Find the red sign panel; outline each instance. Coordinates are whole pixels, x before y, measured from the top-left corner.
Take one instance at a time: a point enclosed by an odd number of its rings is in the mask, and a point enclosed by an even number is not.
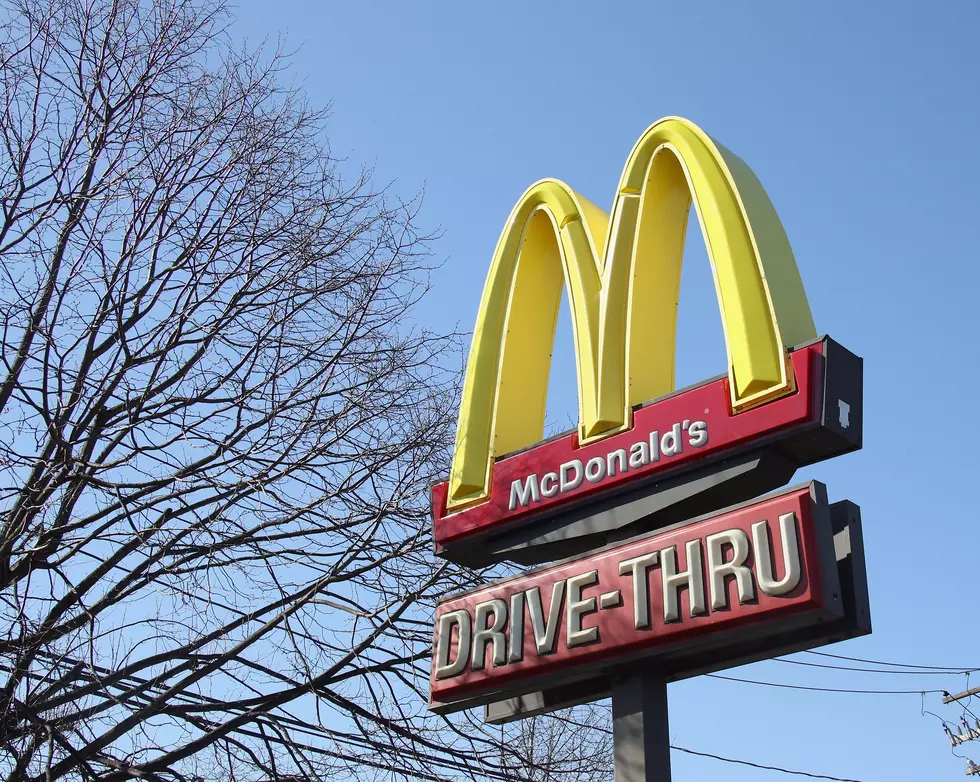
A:
[[[432,708],[491,695],[533,691],[559,675],[601,669],[628,660],[707,642],[723,647],[726,635],[787,618],[820,620],[842,613],[835,576],[832,536],[825,505],[818,507],[809,485],[678,528],[640,538],[577,560],[543,568],[444,601],[437,607],[431,685]]]
[[[544,443],[494,463],[489,500],[449,514],[446,508],[448,482],[439,483],[431,489],[436,549],[480,533],[626,485],[720,453],[777,432],[818,421],[822,404],[820,379],[822,342],[796,350],[791,356],[798,391],[737,415],[732,413],[727,379],[712,381],[635,410],[633,429],[579,448],[574,433]]]

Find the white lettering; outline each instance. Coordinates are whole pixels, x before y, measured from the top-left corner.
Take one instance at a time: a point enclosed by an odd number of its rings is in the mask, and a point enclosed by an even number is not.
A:
[[[492,663],[494,667],[500,666],[506,663],[505,645],[506,641],[503,630],[507,622],[507,603],[500,599],[493,599],[476,605],[475,612],[472,661],[471,667],[474,671],[484,668],[487,644],[492,643]],[[492,624],[488,624],[488,618],[492,615],[493,619]]]
[[[636,442],[630,448],[629,463],[629,467],[634,469],[646,466],[650,463],[650,450],[647,442]]]
[[[536,650],[539,655],[554,653],[557,639],[556,633],[560,620],[561,610],[566,582],[562,579],[553,585],[547,623],[544,619],[540,587],[533,587],[526,591],[527,603],[531,626],[534,636]]]
[[[559,490],[558,477],[557,473],[549,472],[544,475],[540,482],[540,487],[541,495],[546,498],[550,498],[556,495]]]
[[[734,529],[710,535],[706,538],[707,552],[707,565],[712,609],[728,608],[728,591],[725,581],[726,576],[734,576],[736,580],[739,604],[743,604],[756,597],[751,569],[745,565],[749,555],[749,537],[743,530]],[[723,549],[726,545],[732,547],[732,559],[726,563]]]
[[[561,494],[578,488],[581,484],[583,479],[583,466],[581,460],[574,459],[561,465],[559,470],[560,476],[560,488]],[[573,468],[575,472],[574,479],[568,479],[568,472]]]
[[[510,618],[509,633],[508,662],[518,662],[523,659],[524,629],[524,601],[525,593],[521,591],[510,595]]]
[[[679,620],[679,591],[681,587],[687,586],[690,608],[690,617],[706,613],[700,538],[686,543],[687,570],[678,572],[676,546],[671,546],[660,551],[664,613],[664,622]]]
[[[649,459],[649,463],[654,463],[659,461],[660,453],[660,435],[659,430],[655,430],[649,434],[649,446],[650,450]]]
[[[583,600],[581,594],[584,588],[598,583],[598,570],[593,570],[567,579],[566,624],[566,644],[568,648],[590,643],[597,641],[599,637],[599,630],[597,626],[582,629],[582,616],[597,611],[597,601],[594,596]]]
[[[774,579],[768,521],[761,521],[752,525],[752,535],[755,554],[758,583],[761,590],[769,596],[779,596],[792,591],[801,581],[801,565],[797,534],[795,513],[788,513],[779,516],[779,522],[784,576],[779,580]]]
[[[705,445],[708,441],[707,422],[699,420],[693,422],[690,426],[688,431],[689,437],[689,444],[693,447],[697,448]]]
[[[685,438],[692,448],[700,448],[708,442],[707,422],[686,419],[681,423],[676,423],[661,436],[659,429],[650,432],[647,441],[635,442],[627,448],[619,448],[601,456],[592,457],[585,463],[580,459],[573,459],[560,465],[558,472],[547,472],[539,479],[537,474],[528,475],[525,479],[517,479],[511,483],[509,509],[513,511],[548,498],[573,491],[581,486],[583,482],[598,483],[607,477],[611,477],[658,462],[661,456],[671,457],[682,453]]]
[[[601,455],[590,459],[585,466],[585,477],[589,482],[594,483],[600,481],[605,477],[606,471],[606,461]]]
[[[619,473],[627,472],[628,455],[625,449],[619,449],[607,455],[606,460],[607,465],[606,472],[607,476],[611,477]]]
[[[509,503],[509,509],[513,511],[518,507],[518,504],[523,507],[528,505],[532,500],[539,503],[541,496],[538,484],[538,479],[536,474],[531,474],[527,478],[524,484],[518,479],[512,482]]]
[[[650,627],[648,569],[658,563],[659,555],[657,551],[622,561],[619,565],[619,575],[631,574],[633,584],[634,626],[636,630]]]
[[[440,679],[448,678],[459,674],[464,670],[469,660],[471,640],[471,618],[467,610],[462,609],[442,614],[439,618],[438,625],[435,678]],[[458,627],[458,635],[457,655],[455,660],[449,660],[452,650],[453,630]]]
[[[660,441],[661,451],[665,457],[673,456],[682,452],[682,445],[681,432],[682,428],[680,423],[673,425],[671,430],[665,433]]]

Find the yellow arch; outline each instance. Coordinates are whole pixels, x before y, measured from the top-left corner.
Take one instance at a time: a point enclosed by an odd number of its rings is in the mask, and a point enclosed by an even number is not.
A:
[[[794,390],[794,380],[785,349],[817,336],[795,259],[777,214],[757,178],[741,160],[687,120],[670,117],[654,123],[635,144],[624,169],[610,216],[558,180],[543,180],[531,186],[516,204],[498,240],[482,297],[467,366],[449,485],[449,509],[457,509],[487,499],[494,458],[542,439],[551,353],[563,282],[569,298],[578,372],[579,438],[583,444],[631,427],[631,406],[673,391],[676,314],[687,219],[693,199],[710,260],[725,332],[733,410],[738,412]]]

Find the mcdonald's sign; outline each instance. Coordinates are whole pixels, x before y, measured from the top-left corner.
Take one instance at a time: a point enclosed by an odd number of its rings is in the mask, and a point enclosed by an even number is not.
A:
[[[493,254],[475,326],[463,390],[450,476],[431,490],[436,553],[470,565],[505,559],[532,564],[618,539],[640,519],[653,527],[716,509],[720,495],[731,505],[787,483],[797,467],[861,447],[862,361],[829,338],[818,336],[794,256],[780,221],[760,182],[744,162],[687,119],[666,118],[646,129],[629,154],[609,215],[559,180],[541,180],[526,190],[508,217]],[[676,319],[685,232],[692,202],[706,243],[729,356],[727,374],[678,392],[673,386]],[[551,351],[563,289],[569,300],[577,366],[579,424],[575,431],[542,442]]]

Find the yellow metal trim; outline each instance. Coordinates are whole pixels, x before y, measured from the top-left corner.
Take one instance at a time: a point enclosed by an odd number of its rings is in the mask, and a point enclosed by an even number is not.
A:
[[[817,336],[795,259],[777,214],[757,178],[741,160],[687,120],[667,117],[651,126],[635,144],[624,169],[610,216],[559,180],[543,180],[531,186],[516,203],[498,240],[481,300],[464,383],[449,490],[449,509],[455,510],[487,499],[495,456],[530,445],[542,438],[552,348],[563,284],[570,304],[577,368],[580,443],[590,442],[631,427],[631,406],[673,391],[677,307],[687,219],[693,199],[711,264],[726,340],[733,411],[738,412],[792,391],[796,386],[784,349]]]

